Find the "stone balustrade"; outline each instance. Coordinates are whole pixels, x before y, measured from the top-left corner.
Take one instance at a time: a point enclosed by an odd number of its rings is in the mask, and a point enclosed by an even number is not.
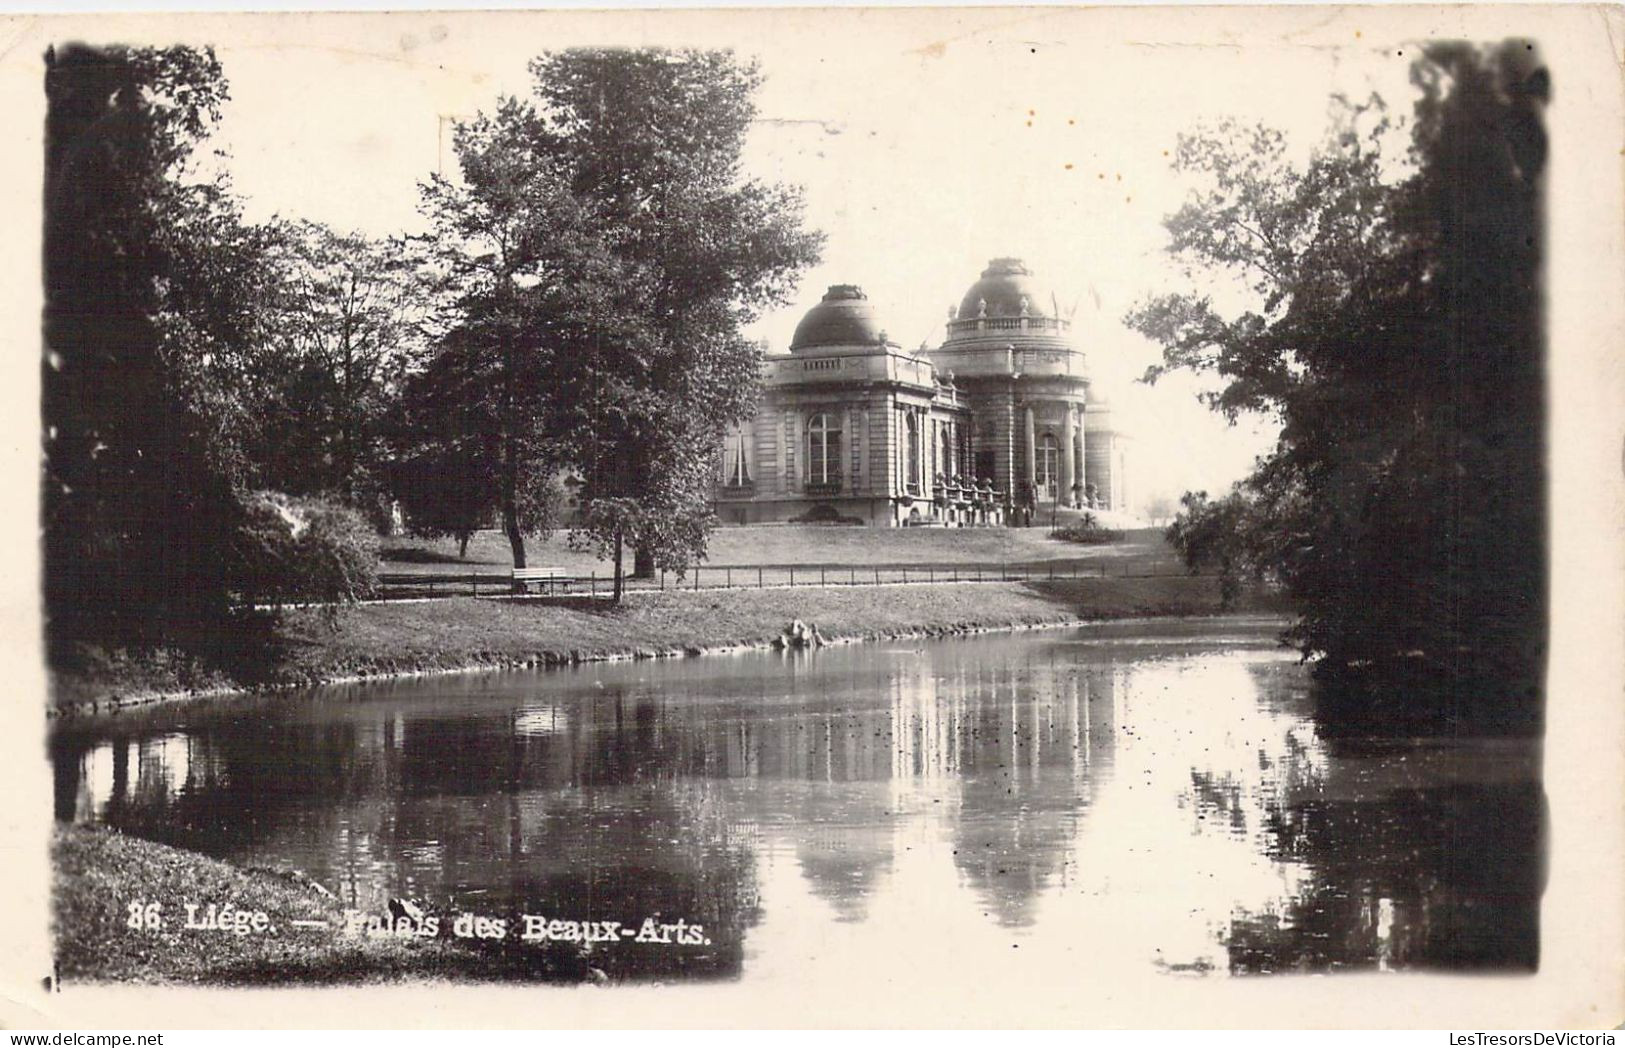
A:
[[[1069,332],[1070,322],[1064,319],[1038,315],[1010,317],[964,317],[948,321],[947,328],[950,338],[959,335],[973,335],[979,332],[1026,332],[1059,334]]]

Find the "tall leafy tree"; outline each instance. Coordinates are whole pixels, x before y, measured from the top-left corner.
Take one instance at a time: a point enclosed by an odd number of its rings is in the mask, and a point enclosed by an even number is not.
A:
[[[800,272],[817,259],[822,236],[802,229],[799,191],[747,177],[741,159],[761,78],[758,67],[723,51],[588,50],[548,53],[532,63],[542,149],[557,159],[610,257],[614,283],[601,289],[586,309],[587,331],[581,350],[561,372],[560,403],[581,483],[582,526],[576,540],[615,561],[615,598],[621,595],[625,549],[634,546],[646,563],[680,570],[704,551],[716,450],[727,427],[749,416],[758,390],[759,353],[739,332],[764,309],[786,301]]]
[[[412,254],[400,244],[337,232],[318,223],[303,221],[279,224],[278,293],[274,337],[278,366],[262,376],[265,392],[255,454],[264,486],[297,495],[327,495],[364,511],[378,523],[384,523],[387,459],[385,423],[421,333],[423,299]]]
[[[1211,403],[1230,416],[1249,409],[1275,412],[1283,423],[1280,441],[1237,495],[1214,507],[1190,503],[1180,525],[1205,557],[1214,558],[1216,511],[1229,521],[1245,508],[1249,520],[1230,529],[1242,547],[1231,560],[1279,575],[1303,611],[1291,635],[1328,680],[1363,685],[1343,690],[1353,715],[1388,709],[1395,681],[1443,683],[1448,716],[1526,722],[1537,710],[1544,641],[1544,477],[1539,198],[1544,149],[1540,112],[1548,80],[1520,41],[1484,51],[1464,44],[1429,45],[1412,71],[1419,94],[1404,156],[1383,155],[1395,125],[1380,103],[1347,104],[1328,141],[1303,168],[1288,163],[1280,135],[1230,124],[1180,140],[1175,166],[1204,180],[1205,188],[1168,222],[1173,252],[1195,268],[1234,278],[1223,295],[1199,290],[1153,298],[1129,315],[1127,323],[1165,346],[1165,366],[1210,371],[1223,380]]]
[[[493,506],[509,540],[515,568],[526,566],[525,536],[547,531],[555,520],[552,482],[567,462],[564,411],[559,398],[561,366],[581,347],[594,288],[611,284],[605,251],[557,158],[543,148],[542,122],[531,104],[507,98],[495,112],[458,126],[453,140],[460,164],[459,182],[437,176],[423,187],[422,209],[434,226],[426,241],[429,265],[441,298],[440,323],[425,361],[408,382],[397,492],[431,530],[458,529],[476,507]],[[448,491],[435,483],[460,465],[467,481]],[[451,504],[436,510],[423,505],[443,495]]]
[[[456,131],[461,181],[434,180],[425,189],[425,206],[436,227],[431,241],[450,301],[447,328],[411,396],[461,420],[455,432],[431,435],[431,414],[419,411],[417,477],[445,476],[448,462],[480,463],[471,475],[489,478],[489,500],[465,487],[459,503],[496,505],[519,567],[524,565],[523,535],[549,525],[551,480],[568,469],[580,510],[572,540],[616,562],[614,597],[622,595],[624,552],[633,547],[664,566],[680,569],[704,551],[715,451],[726,428],[750,414],[756,393],[760,358],[739,330],[768,306],[785,301],[799,272],[816,259],[820,238],[802,229],[797,192],[747,178],[740,163],[760,73],[724,52],[645,50],[566,50],[534,61],[534,100],[513,99]]]

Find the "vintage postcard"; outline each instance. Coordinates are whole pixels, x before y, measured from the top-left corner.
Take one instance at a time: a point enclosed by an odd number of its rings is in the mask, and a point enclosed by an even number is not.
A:
[[[1622,1012],[1622,491],[1622,51],[1618,7],[928,8],[16,16],[2,24],[11,202],[8,577],[7,1026],[1409,1027],[1613,1030]]]

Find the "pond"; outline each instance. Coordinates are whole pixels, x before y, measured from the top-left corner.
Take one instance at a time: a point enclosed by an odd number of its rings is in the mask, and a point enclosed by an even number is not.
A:
[[[359,911],[382,912],[392,897],[467,913],[675,926],[664,943],[624,938],[600,947],[593,962],[617,979],[789,978],[806,967],[938,964],[945,949],[980,963],[1105,972],[1139,969],[1189,977],[1417,968],[1534,970],[1545,839],[1538,742],[1511,740],[1330,740],[1315,727],[1307,673],[1267,619],[1136,622],[968,638],[426,678],[239,699],[60,725],[51,740],[57,819],[98,822],[245,865],[300,870]]]

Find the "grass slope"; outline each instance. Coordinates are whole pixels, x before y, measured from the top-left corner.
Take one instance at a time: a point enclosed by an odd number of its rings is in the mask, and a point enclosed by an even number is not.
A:
[[[522,972],[508,959],[440,938],[398,939],[293,928],[292,920],[327,921],[342,927],[343,912],[336,902],[293,880],[267,872],[244,869],[193,853],[100,828],[57,826],[53,836],[54,914],[58,975],[63,981],[220,984],[383,982],[430,979],[489,980],[522,976],[528,979],[580,981],[586,970],[574,957],[528,950]],[[197,904],[200,918],[210,903],[266,912],[274,931],[245,935],[185,928],[186,903]],[[164,928],[156,931],[130,929],[127,908],[132,902],[161,903]]]
[[[858,587],[632,593],[621,607],[585,600],[492,600],[460,598],[418,603],[372,605],[345,611],[339,631],[329,632],[310,616],[289,632],[298,639],[285,664],[296,674],[317,677],[381,670],[521,660],[559,662],[615,654],[652,653],[772,642],[794,618],[817,624],[826,638],[861,638],[911,632],[926,634],[1092,618],[1217,612],[1217,584],[1208,578],[1162,578]]]
[[[348,677],[462,668],[560,664],[616,656],[650,655],[772,642],[793,619],[814,623],[828,639],[855,639],[908,634],[930,635],[1085,619],[1212,614],[1220,611],[1216,579],[1167,576],[1146,578],[714,591],[633,592],[620,607],[586,599],[495,599],[460,597],[432,601],[373,604],[344,609],[335,630],[313,611],[289,611],[278,630],[276,650],[242,662],[231,674],[201,670],[173,675],[173,690],[308,684]],[[87,711],[140,701],[166,689],[153,686],[173,664],[126,674],[127,662],[103,662],[74,673],[58,673],[53,695],[59,708]]]

